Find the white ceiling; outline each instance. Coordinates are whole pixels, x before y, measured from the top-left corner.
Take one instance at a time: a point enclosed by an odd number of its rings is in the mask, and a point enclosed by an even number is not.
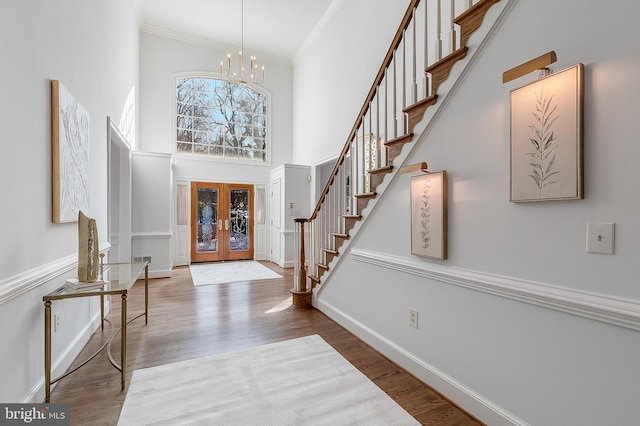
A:
[[[342,0],[244,0],[244,45],[246,50],[273,57],[291,60],[307,38],[313,34],[315,28],[323,23],[326,18]],[[193,37],[216,44],[239,48],[241,44],[242,0],[138,0],[143,29],[152,32],[182,37]]]

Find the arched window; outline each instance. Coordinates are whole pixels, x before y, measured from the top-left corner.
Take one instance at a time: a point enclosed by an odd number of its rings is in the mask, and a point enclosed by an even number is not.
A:
[[[218,159],[235,160],[264,163],[268,163],[268,108],[269,100],[267,95],[245,84],[236,83],[216,78],[197,76],[199,77],[176,77],[176,153],[204,156]]]

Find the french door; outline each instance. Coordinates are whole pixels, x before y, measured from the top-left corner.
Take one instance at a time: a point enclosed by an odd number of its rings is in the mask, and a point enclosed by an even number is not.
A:
[[[202,182],[191,182],[191,262],[200,262],[247,259],[253,259],[254,255],[253,240],[253,185],[229,184]]]

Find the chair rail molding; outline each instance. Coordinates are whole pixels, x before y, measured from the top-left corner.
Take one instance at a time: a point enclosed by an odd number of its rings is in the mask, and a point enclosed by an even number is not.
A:
[[[601,294],[587,292],[543,283],[502,276],[459,268],[442,266],[418,261],[410,258],[396,256],[384,253],[355,249],[349,251],[353,260],[433,280],[442,283],[453,285],[518,301],[634,330],[640,332],[640,301],[620,298]]]
[[[0,305],[13,299],[55,279],[60,276],[73,270],[78,267],[78,254],[76,253],[64,257],[7,278],[0,281]],[[110,249],[111,245],[107,242],[100,243],[100,253],[106,253]]]

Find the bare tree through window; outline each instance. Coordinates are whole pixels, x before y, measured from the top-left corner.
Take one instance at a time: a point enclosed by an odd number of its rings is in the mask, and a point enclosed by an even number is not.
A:
[[[200,77],[176,78],[176,145],[178,154],[193,154],[228,159],[263,162],[267,162],[267,96],[247,85],[235,83],[220,79]]]

